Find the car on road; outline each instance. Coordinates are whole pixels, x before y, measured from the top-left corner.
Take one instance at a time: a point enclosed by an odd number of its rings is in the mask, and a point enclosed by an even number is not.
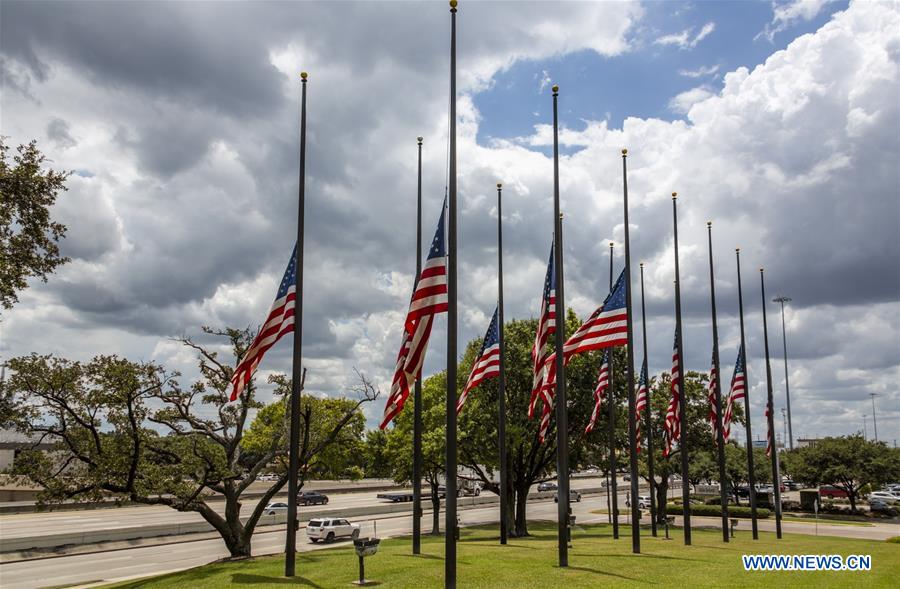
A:
[[[345,519],[339,518],[312,518],[307,525],[307,536],[313,544],[321,541],[329,543],[341,538],[350,538],[355,540],[359,537],[360,531],[360,525],[352,523]]]
[[[789,479],[784,479],[783,482],[783,489],[785,488],[792,491],[796,490],[800,490],[801,486],[797,483]]]
[[[569,495],[570,493],[570,502],[574,501],[575,502],[580,502],[582,496],[578,491],[574,490],[570,490]],[[559,496],[558,491],[554,496],[554,502],[558,504]]]
[[[894,516],[897,514],[897,508],[886,501],[879,499],[869,499],[869,508],[871,512],[878,513],[882,513]]]
[[[555,491],[558,489],[558,485],[556,483],[549,481],[545,481],[538,484],[537,490],[540,492],[551,491]]]
[[[327,505],[329,501],[328,496],[316,491],[302,491],[298,493],[297,500],[300,505],[308,506],[309,505]]]
[[[900,502],[900,495],[893,493],[885,491],[875,491],[868,494],[868,499],[871,503],[872,500],[879,500],[884,501],[888,503]]]
[[[819,496],[830,500],[837,498],[847,498],[848,496],[847,492],[840,488],[828,485],[824,485],[819,487]]]
[[[258,476],[256,480],[262,482],[273,482],[277,481],[279,477],[275,474],[271,473],[263,474]]]
[[[735,488],[736,495],[740,498],[749,498],[750,492],[750,486],[740,486]]]
[[[638,495],[638,505],[639,509],[649,509],[651,505],[651,497],[648,495]],[[626,497],[626,507],[631,507],[631,497],[629,493]]]
[[[268,504],[264,510],[264,515],[277,515],[283,513],[287,513],[288,506],[287,503],[281,502],[274,502]]]

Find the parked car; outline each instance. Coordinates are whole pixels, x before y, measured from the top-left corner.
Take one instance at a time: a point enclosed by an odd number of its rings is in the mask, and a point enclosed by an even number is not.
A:
[[[581,502],[581,494],[575,490],[570,490],[569,495],[570,493],[570,502],[574,501],[575,502]],[[559,496],[558,491],[554,496],[554,502],[558,504]]]
[[[783,482],[783,486],[782,491],[785,488],[792,491],[794,490],[798,490],[802,487],[799,484],[789,479],[785,479]]]
[[[824,485],[819,487],[819,496],[827,499],[844,498],[849,497],[846,491],[840,488],[828,485]]]
[[[266,474],[262,474],[258,476],[256,480],[262,482],[274,482],[278,480],[278,476],[272,473],[268,473]]]
[[[638,497],[638,505],[639,509],[649,509],[651,505],[651,497],[648,495],[644,496],[640,495]],[[631,507],[630,494],[626,496],[626,507]]]
[[[871,512],[879,513],[883,513],[891,515],[896,515],[897,509],[888,502],[880,499],[871,499],[869,502],[869,508]]]
[[[316,491],[301,491],[297,497],[298,503],[301,505],[327,505],[329,501],[328,496]]]
[[[287,503],[281,502],[274,502],[268,504],[265,509],[263,513],[266,515],[276,515],[282,513],[286,513],[288,508]]]
[[[879,500],[884,501],[888,503],[900,502],[900,495],[893,493],[885,491],[876,491],[872,492],[868,495],[868,499],[871,503],[872,500]]]
[[[740,498],[749,498],[750,494],[750,486],[741,486],[735,488],[736,495]]]
[[[550,481],[540,482],[537,489],[540,492],[551,491],[555,491],[558,489],[558,485],[555,483]]]
[[[339,518],[315,518],[310,520],[307,526],[307,535],[313,544],[321,540],[328,543],[340,538],[350,538],[355,540],[359,537],[360,531],[360,526],[349,522],[348,520]]]
[[[900,493],[900,484],[894,483],[892,483],[885,486],[883,490],[886,490],[893,493]]]
[[[625,482],[630,482],[631,480],[630,474],[626,474],[622,477]]]

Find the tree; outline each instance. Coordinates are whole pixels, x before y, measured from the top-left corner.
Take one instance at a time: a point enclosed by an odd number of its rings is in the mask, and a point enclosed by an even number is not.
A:
[[[364,474],[365,478],[387,478],[391,477],[391,468],[388,456],[386,451],[387,441],[387,433],[379,428],[375,428],[366,432],[363,452]]]
[[[730,483],[731,491],[736,504],[740,504],[740,498],[738,494],[738,487],[749,486],[749,472],[746,449],[733,441],[726,444],[725,451],[726,475]],[[768,483],[771,479],[771,462],[762,448],[753,448],[754,459],[755,483]]]
[[[527,411],[532,383],[531,351],[538,321],[531,319],[506,322],[504,329],[506,352],[506,423],[508,464],[507,479],[510,488],[506,489],[510,513],[505,514],[511,535],[515,537],[527,536],[527,497],[533,484],[554,478],[556,469],[555,416],[551,423],[551,431],[545,443],[541,444],[538,439],[539,419],[528,420]],[[488,379],[470,394],[460,416],[459,425],[459,463],[473,470],[487,490],[499,495],[499,461],[497,423],[498,379]],[[605,442],[605,430],[601,435],[600,426],[589,438],[583,434],[593,405],[592,393],[600,363],[600,354],[595,352],[574,357],[567,368],[569,460],[570,468],[586,462]],[[463,360],[460,364],[457,391],[461,392],[482,342],[477,339],[469,343]],[[581,323],[570,309],[566,322],[566,331],[570,336]],[[617,367],[626,367],[623,353]],[[622,398],[627,387],[622,385]]]
[[[684,435],[686,423],[689,451],[689,479],[682,484],[695,483],[717,477],[716,461],[712,457],[715,450],[711,427],[708,421],[709,407],[706,392],[708,379],[707,375],[690,370],[684,377],[684,383],[687,418],[682,420],[682,435]],[[655,486],[657,495],[657,518],[660,523],[665,521],[669,482],[672,475],[681,475],[681,444],[675,443],[668,457],[663,456],[662,451],[665,445],[663,421],[671,396],[671,378],[669,373],[665,373],[652,379],[650,387],[654,442],[654,473],[658,479]],[[640,474],[645,480],[649,480],[646,459],[646,451],[642,451],[639,463]]]
[[[887,447],[885,443],[866,440],[859,434],[842,437],[830,437],[818,440],[816,444],[782,453],[783,459],[795,479],[812,486],[825,484],[834,486],[847,492],[851,507],[854,511],[862,489],[868,485],[877,486],[900,479],[900,451]]]
[[[66,226],[51,219],[50,210],[60,192],[66,190],[65,182],[70,173],[43,169],[46,158],[39,150],[35,141],[18,147],[12,163],[7,158],[8,147],[0,135],[0,307],[10,309],[18,300],[18,293],[28,287],[27,280],[34,277],[46,282],[48,276],[59,266],[70,260],[60,255],[58,243],[67,230]]]
[[[429,486],[433,514],[432,535],[440,535],[440,497],[439,486],[445,472],[445,410],[446,372],[442,371],[427,378],[422,384],[422,462],[423,466],[422,475]],[[413,458],[412,448],[413,432],[413,424],[412,397],[408,405],[394,420],[394,425],[387,432],[384,453],[390,466],[392,478],[399,484],[406,484],[412,482]]]
[[[251,556],[251,538],[267,504],[286,484],[287,436],[289,378],[275,377],[276,400],[267,406],[256,400],[256,387],[252,381],[235,404],[228,402],[232,367],[214,353],[185,337],[181,341],[199,354],[200,378],[187,389],[180,388],[176,375],[153,363],[138,363],[114,356],[100,356],[85,364],[48,356],[33,355],[9,360],[10,376],[4,386],[14,399],[19,429],[42,442],[56,442],[56,452],[24,452],[13,473],[27,477],[43,487],[40,500],[50,502],[72,499],[97,500],[109,495],[140,503],[199,513],[221,535],[233,559]],[[301,407],[300,488],[310,474],[340,475],[346,456],[344,447],[363,434],[364,422],[360,407],[379,394],[361,374],[357,399],[323,399],[303,394]],[[264,469],[273,469],[280,477],[245,514],[241,514],[241,496]],[[207,334],[228,338],[235,357],[240,357],[252,338],[249,332],[230,329]],[[220,513],[208,501],[213,497],[224,499],[224,513]],[[252,410],[257,416],[248,424]]]

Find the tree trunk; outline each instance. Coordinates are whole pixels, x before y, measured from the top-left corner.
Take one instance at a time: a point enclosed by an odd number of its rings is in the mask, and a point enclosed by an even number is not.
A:
[[[529,535],[527,527],[526,510],[528,493],[530,486],[521,484],[516,486],[515,493],[515,523],[513,536],[518,537],[525,537]]]
[[[431,483],[431,497],[433,513],[433,521],[431,535],[437,536],[440,535],[440,499],[438,491],[438,486],[436,482]]]
[[[851,491],[847,493],[850,504],[851,510],[851,511],[855,512],[856,510],[856,492],[852,491]]]

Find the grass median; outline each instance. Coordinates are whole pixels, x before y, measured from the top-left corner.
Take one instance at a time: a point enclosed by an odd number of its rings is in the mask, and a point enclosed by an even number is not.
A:
[[[610,525],[576,526],[567,569],[557,567],[557,544],[555,524],[531,524],[532,537],[511,540],[507,546],[499,546],[495,528],[464,528],[458,550],[458,586],[472,589],[507,588],[539,589],[556,588],[630,587],[640,585],[708,587],[894,587],[900,572],[900,548],[887,542],[787,534],[779,542],[772,533],[763,532],[755,543],[748,532],[739,532],[732,542],[724,544],[719,530],[694,529],[692,546],[684,547],[680,528],[670,530],[671,540],[651,537],[642,529],[642,555],[631,553],[630,526],[620,526],[621,539],[614,542]],[[347,545],[297,555],[297,578],[283,578],[283,557],[263,557],[240,562],[211,564],[186,571],[108,586],[120,589],[208,589],[249,585],[274,588],[289,585],[326,589],[348,587],[357,577],[357,560],[352,546]],[[380,587],[425,589],[443,587],[443,539],[424,535],[421,556],[411,556],[409,538],[384,539],[377,554],[366,559],[366,578],[379,581]],[[872,570],[863,572],[744,572],[741,554],[809,554],[872,555]]]

